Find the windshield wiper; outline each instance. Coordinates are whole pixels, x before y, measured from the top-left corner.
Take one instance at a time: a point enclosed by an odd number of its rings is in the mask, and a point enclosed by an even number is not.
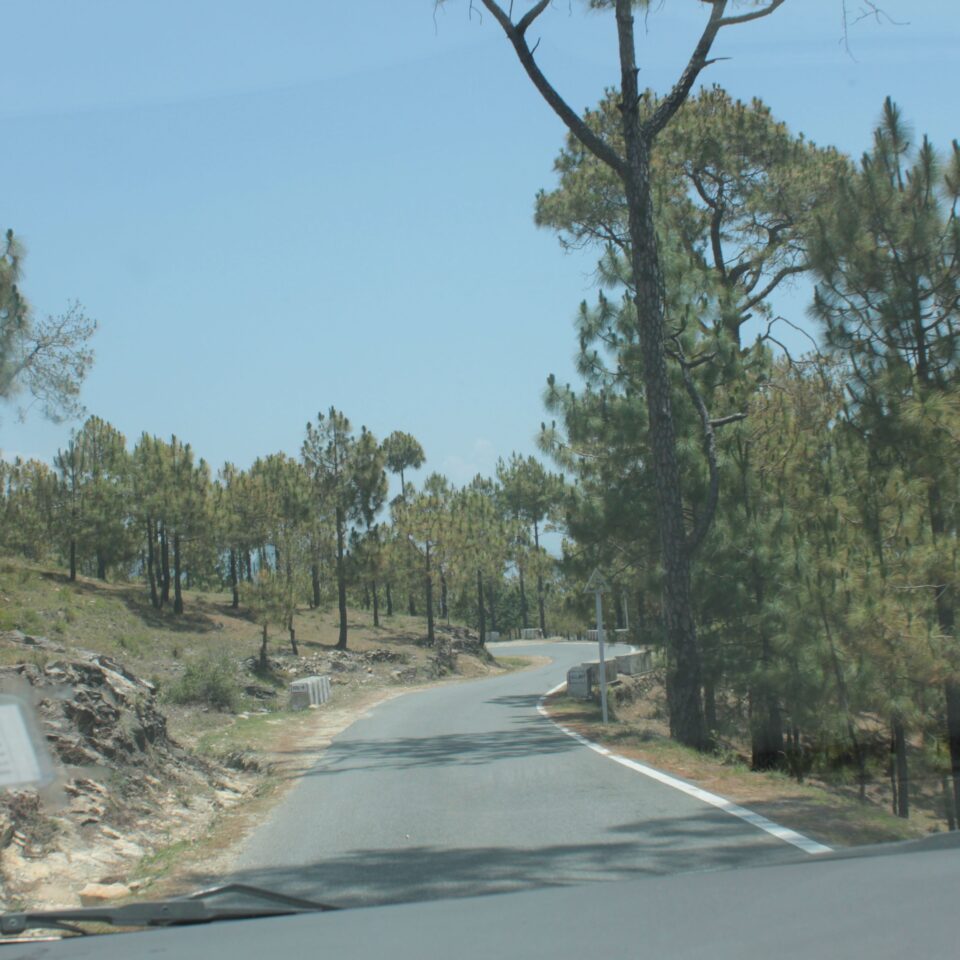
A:
[[[77,934],[86,934],[84,930],[72,924],[80,922],[95,922],[124,927],[168,926],[201,923],[230,919],[244,919],[333,910],[337,907],[279,893],[240,883],[233,883],[199,891],[186,897],[160,901],[127,904],[113,907],[70,908],[47,911],[13,912],[0,915],[0,935],[16,935],[30,929],[64,929]],[[209,904],[204,900],[231,894],[238,894],[266,905],[220,906]]]

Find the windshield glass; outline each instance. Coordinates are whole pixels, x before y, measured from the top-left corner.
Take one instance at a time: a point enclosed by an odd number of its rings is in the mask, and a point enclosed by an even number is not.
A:
[[[959,170],[953,90],[941,77],[960,40],[952,2],[495,2],[491,0],[137,4],[40,0],[7,9],[0,273],[0,685],[4,759],[0,797],[0,897],[6,910],[153,900],[232,881],[346,907],[772,863],[956,829],[960,812],[960,648],[957,643]]]

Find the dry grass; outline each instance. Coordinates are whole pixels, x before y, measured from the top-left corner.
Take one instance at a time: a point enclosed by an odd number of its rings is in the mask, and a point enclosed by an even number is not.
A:
[[[114,657],[139,676],[156,683],[162,692],[182,676],[186,665],[212,653],[222,653],[236,661],[258,655],[261,629],[243,609],[233,610],[228,593],[184,590],[185,613],[177,617],[170,606],[155,611],[142,583],[107,583],[82,577],[71,583],[66,574],[16,559],[1,559],[0,564],[0,631],[17,629],[62,645],[66,655],[90,651]],[[351,609],[348,622],[348,649],[357,652],[388,648],[403,656],[403,666],[424,668],[432,651],[416,642],[426,634],[426,620],[399,613],[381,619],[381,626],[374,627],[371,612]],[[302,609],[295,615],[294,624],[301,657],[333,650],[338,638],[337,610]],[[195,707],[167,704],[172,734],[192,744],[207,732],[230,725],[230,715]],[[51,659],[54,653],[13,643],[0,643],[0,664],[18,663],[30,658]],[[342,686],[388,686],[394,664],[385,664],[371,673],[334,678]],[[287,664],[295,662],[286,631],[273,630],[268,651],[271,658]],[[464,676],[480,676],[497,669],[468,656],[458,657],[458,672]],[[278,679],[240,672],[240,684],[280,685]],[[240,697],[238,710],[262,710],[269,702]]]

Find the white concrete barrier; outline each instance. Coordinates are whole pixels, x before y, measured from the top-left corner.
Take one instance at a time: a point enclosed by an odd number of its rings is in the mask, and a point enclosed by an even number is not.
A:
[[[599,684],[600,670],[600,661],[594,661],[584,662],[581,666],[587,670],[591,686]],[[605,659],[604,665],[606,680],[608,683],[616,680],[618,671],[617,664],[615,659]]]
[[[619,655],[615,659],[619,673],[632,676],[646,673],[652,671],[655,667],[653,650],[646,649],[624,655]]]
[[[567,693],[569,696],[581,699],[589,699],[591,695],[591,685],[588,671],[583,665],[571,667],[567,673]]]
[[[290,699],[289,708],[293,710],[300,710],[327,702],[330,698],[331,694],[330,680],[328,676],[311,676],[291,682],[289,686]]]
[[[538,628],[525,628],[520,631],[522,640],[528,640],[543,639],[543,632]]]

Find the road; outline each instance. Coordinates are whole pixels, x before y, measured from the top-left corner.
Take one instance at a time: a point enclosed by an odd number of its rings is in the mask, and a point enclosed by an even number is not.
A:
[[[320,762],[298,782],[251,837],[237,861],[234,879],[346,906],[427,899],[797,859],[798,850],[717,809],[610,761],[566,736],[536,711],[541,693],[562,681],[569,666],[595,655],[595,645],[542,642],[509,647],[504,654],[553,657],[551,665],[485,679],[436,687],[383,703],[337,737]]]

